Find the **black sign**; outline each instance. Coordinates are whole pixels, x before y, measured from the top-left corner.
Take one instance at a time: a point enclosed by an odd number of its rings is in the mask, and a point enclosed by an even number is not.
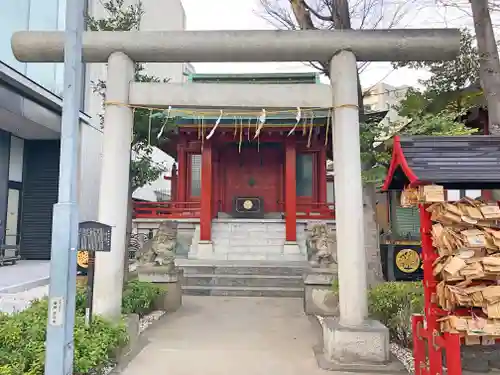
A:
[[[79,238],[78,249],[81,251],[88,251],[107,252],[111,251],[111,226],[101,223],[93,221],[87,221],[79,224]]]
[[[384,273],[388,281],[410,281],[421,280],[423,277],[423,264],[421,254],[421,245],[399,244],[382,244],[381,247],[383,266],[386,269]]]

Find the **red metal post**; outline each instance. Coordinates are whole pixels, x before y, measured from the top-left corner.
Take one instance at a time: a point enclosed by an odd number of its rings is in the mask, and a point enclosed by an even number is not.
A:
[[[204,145],[202,151],[201,183],[201,202],[200,225],[200,241],[210,241],[211,239],[212,204],[212,148],[211,143],[207,141]]]
[[[460,336],[457,334],[452,334],[445,331],[444,336],[446,352],[446,359],[447,375],[462,375],[461,357],[460,348]]]
[[[432,224],[430,217],[430,213],[426,211],[426,206],[420,203],[420,229],[421,235],[424,277],[423,281],[424,297],[424,309],[425,313],[428,344],[429,370],[431,375],[439,375],[443,373],[442,364],[442,348],[439,344],[440,328],[437,316],[435,312],[435,305],[432,300],[432,295],[436,294],[436,281],[433,275],[433,269],[432,264],[438,256],[433,246],[431,234]]]
[[[412,318],[413,347],[414,367],[415,371],[415,375],[425,375],[426,359],[426,351],[424,338],[421,335],[421,330],[423,330],[424,324],[424,317],[421,315],[413,315]]]
[[[287,139],[285,146],[285,208],[286,230],[286,241],[296,242],[296,212],[297,208],[296,185],[296,145],[294,139]]]

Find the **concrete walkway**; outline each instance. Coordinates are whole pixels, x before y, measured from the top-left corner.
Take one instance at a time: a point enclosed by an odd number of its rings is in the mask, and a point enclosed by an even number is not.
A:
[[[0,266],[0,293],[15,293],[24,291],[33,288],[46,285],[49,283],[50,266],[50,261],[44,261],[22,260],[13,265]]]
[[[214,375],[322,375],[333,373],[318,369],[312,347],[317,340],[310,322],[303,312],[302,299],[275,298],[217,297],[196,297],[184,296],[184,307],[177,312],[166,316],[144,334],[146,344],[142,350],[120,374],[125,375],[154,375],[158,374],[179,375],[191,375],[195,374]]]

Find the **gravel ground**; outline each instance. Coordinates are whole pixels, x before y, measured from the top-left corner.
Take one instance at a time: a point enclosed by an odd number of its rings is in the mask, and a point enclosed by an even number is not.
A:
[[[164,314],[165,316],[165,311],[163,311],[157,310],[159,311],[154,311],[151,313],[141,318],[139,322],[139,333],[143,333],[148,327],[156,321],[160,319]],[[104,375],[108,375],[111,374],[115,367],[116,366],[110,366],[104,370]]]
[[[402,363],[408,371],[408,372],[413,374],[414,372],[414,364],[412,351],[406,348],[402,347],[397,344],[391,342],[390,347],[391,352],[399,361],[403,362]]]

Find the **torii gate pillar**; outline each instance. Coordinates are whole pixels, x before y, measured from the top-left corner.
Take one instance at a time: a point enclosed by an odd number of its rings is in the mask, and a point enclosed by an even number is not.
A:
[[[400,367],[396,364],[390,364],[389,330],[379,322],[368,319],[366,269],[367,265],[364,240],[364,221],[360,150],[360,139],[356,56],[351,51],[339,51],[331,60],[330,68],[334,113],[332,138],[335,172],[336,231],[339,289],[339,319],[324,319],[323,327],[324,350],[321,354],[328,363],[327,367],[342,370],[346,370],[346,363],[355,363],[364,370],[388,372],[391,366]]]
[[[121,307],[125,257],[123,253],[129,251],[126,242],[127,215],[129,195],[129,182],[131,143],[133,127],[133,110],[126,106],[112,103],[128,104],[130,82],[134,81],[134,62],[126,55],[120,52],[113,52],[108,59],[106,99],[106,103],[104,118],[102,163],[99,196],[99,221],[112,226],[111,252],[96,253],[95,284],[93,307],[96,313],[113,319],[119,319],[121,315]]]

